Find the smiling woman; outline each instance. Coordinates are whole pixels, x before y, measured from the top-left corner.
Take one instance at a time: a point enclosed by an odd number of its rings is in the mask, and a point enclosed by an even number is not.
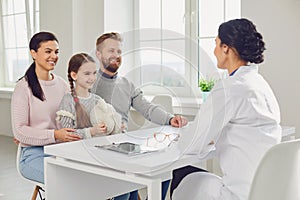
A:
[[[55,117],[61,100],[63,96],[67,91],[67,86],[65,81],[58,76],[50,72],[54,67],[58,59],[58,40],[52,33],[46,32],[39,32],[34,35],[29,42],[30,52],[34,61],[30,66],[23,77],[17,83],[12,96],[11,104],[12,126],[15,139],[19,142],[22,147],[21,151],[20,170],[23,176],[30,179],[44,184],[44,168],[43,163],[45,155],[43,148],[46,145],[56,143],[57,141],[64,142],[78,140],[81,138],[77,135],[71,133],[75,131],[69,128],[59,129],[56,124]]]

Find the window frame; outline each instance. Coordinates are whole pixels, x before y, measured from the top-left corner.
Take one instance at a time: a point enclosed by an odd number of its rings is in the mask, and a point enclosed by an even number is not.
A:
[[[142,89],[146,95],[153,95],[161,93],[166,93],[170,94],[174,96],[191,96],[191,87],[185,88],[187,87],[176,87],[172,86],[168,87],[161,85],[162,79],[160,84],[144,84],[141,79],[142,79],[142,74],[141,70],[137,73],[139,77],[132,77],[134,83],[138,83],[137,86],[142,85]],[[192,6],[191,2],[195,2],[195,0],[191,1],[185,1],[185,13],[183,17],[184,21],[184,25],[185,33],[190,34],[191,29],[190,26],[191,17],[188,13]],[[139,5],[139,1],[135,1],[134,8],[134,16],[136,16],[134,19],[134,24],[139,30]],[[185,80],[189,82],[186,84],[190,85],[191,75],[190,67],[185,63]],[[190,52],[189,48],[192,38],[188,37],[187,40],[187,34],[182,37],[178,37],[173,40],[178,40],[182,39],[190,41],[189,44],[185,44],[185,53]],[[140,55],[136,53],[133,57],[134,61],[133,62],[133,66],[137,66],[141,64],[139,62],[140,58]],[[156,40],[156,42],[160,42],[162,44],[167,41],[170,41],[170,39],[162,39],[162,32],[159,40]],[[132,37],[136,38],[139,42],[147,42],[147,40],[140,40],[138,34]],[[163,53],[168,53],[168,49],[160,49],[161,54],[161,58]],[[190,56],[184,55],[186,59],[184,59],[189,61]],[[160,4],[160,12],[161,16],[163,11]],[[160,62],[161,66],[163,63],[163,59],[162,58]],[[134,46],[134,48],[139,49],[139,46]],[[149,47],[149,49],[153,49],[156,47]],[[160,0],[161,5],[163,0]],[[159,25],[162,26],[162,23]],[[161,28],[163,32],[164,30]],[[144,30],[146,29],[142,29],[142,31]]]
[[[216,35],[208,37],[202,37],[200,34],[200,25],[199,27],[200,19],[199,13],[200,11],[199,4],[199,0],[192,0],[188,1],[185,1],[185,13],[184,17],[185,23],[185,38],[189,38],[187,41],[185,52],[186,52],[186,59],[193,63],[192,65],[185,65],[185,72],[186,70],[185,78],[188,82],[188,88],[182,87],[170,87],[151,85],[143,86],[143,90],[145,94],[150,95],[154,95],[160,93],[168,93],[174,96],[179,96],[186,97],[197,96],[197,97],[201,96],[200,91],[198,87],[198,82],[200,78],[200,73],[201,69],[200,62],[201,56],[200,58],[201,45],[200,47],[201,40],[210,39],[215,39]],[[223,12],[224,14],[222,22],[229,20],[232,16],[227,14],[226,6],[229,1],[239,3],[239,16],[236,17],[241,17],[241,0],[222,0],[223,4]],[[136,28],[139,29],[138,25],[139,23],[139,1],[135,1],[134,10],[134,23]],[[136,62],[141,58],[135,57],[133,62],[133,66],[136,66],[140,63]],[[139,74],[140,77],[134,77],[140,81],[140,85],[143,85],[141,75],[141,71]],[[219,69],[215,69],[219,76],[223,76],[223,74],[219,74],[218,70]],[[216,64],[215,59],[211,62],[213,62],[216,68]],[[192,68],[197,65],[197,69]],[[195,48],[195,44],[197,44],[197,48]],[[139,38],[136,35],[135,38]],[[198,72],[195,73],[195,69]],[[176,91],[176,94],[173,92]],[[214,52],[210,52],[211,54]],[[211,58],[212,59],[216,58]]]
[[[28,61],[26,58],[26,68],[24,69],[24,73],[27,68],[30,64],[31,58],[30,54],[28,50],[28,43],[32,35],[39,30],[39,0],[24,0],[25,9],[20,12],[16,12],[13,5],[13,13],[3,14],[3,5],[5,0],[0,0],[0,11],[1,15],[0,26],[0,43],[2,48],[0,50],[1,65],[0,70],[1,73],[0,78],[0,87],[14,87],[16,83],[14,80],[10,82],[9,74],[8,63],[14,61],[9,60],[6,51],[11,50],[17,51],[21,49],[26,49],[28,57]],[[7,39],[4,30],[4,22],[5,18],[10,17],[15,17],[21,14],[25,14],[26,30],[27,35],[26,40],[26,45],[21,45],[17,43],[12,47],[7,47],[6,43]],[[8,34],[9,35],[14,34],[12,35],[17,35],[17,29],[15,28],[13,32]],[[13,4],[16,3],[17,0],[12,1],[10,0],[6,0]],[[19,26],[14,19],[14,27]],[[17,62],[19,62],[23,59],[16,59]],[[21,77],[13,77],[17,79]]]

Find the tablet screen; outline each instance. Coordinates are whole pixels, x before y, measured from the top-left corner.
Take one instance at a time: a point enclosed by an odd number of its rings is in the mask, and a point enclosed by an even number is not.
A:
[[[161,149],[150,147],[149,147],[145,145],[136,144],[131,142],[123,142],[119,143],[113,143],[113,144],[98,146],[100,145],[95,145],[95,147],[100,148],[101,148],[118,152],[129,155],[137,155],[142,154],[159,151]]]
[[[119,143],[115,144],[115,143],[108,145],[101,146],[97,146],[95,147],[100,147],[106,149],[118,152],[130,155],[134,155],[143,153],[147,153],[143,151],[142,151],[140,146],[141,145],[128,142],[121,142],[123,143]]]

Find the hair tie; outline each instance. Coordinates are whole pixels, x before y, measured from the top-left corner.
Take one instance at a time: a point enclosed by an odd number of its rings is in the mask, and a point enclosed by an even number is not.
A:
[[[79,101],[78,97],[75,97],[73,98],[75,103],[78,103]]]

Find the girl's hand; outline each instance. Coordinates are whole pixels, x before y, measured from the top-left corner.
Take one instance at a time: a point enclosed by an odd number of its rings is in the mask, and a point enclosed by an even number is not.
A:
[[[127,128],[126,123],[122,122],[121,127],[121,132],[123,133],[127,132]]]
[[[105,123],[101,122],[99,123],[93,127],[90,128],[91,134],[93,136],[101,134],[102,135],[106,135],[107,133],[107,128]]]
[[[63,129],[56,130],[54,131],[54,135],[55,139],[59,140],[60,141],[65,142],[76,141],[82,139],[80,136],[74,133],[75,131],[75,129],[71,128],[61,128]]]

